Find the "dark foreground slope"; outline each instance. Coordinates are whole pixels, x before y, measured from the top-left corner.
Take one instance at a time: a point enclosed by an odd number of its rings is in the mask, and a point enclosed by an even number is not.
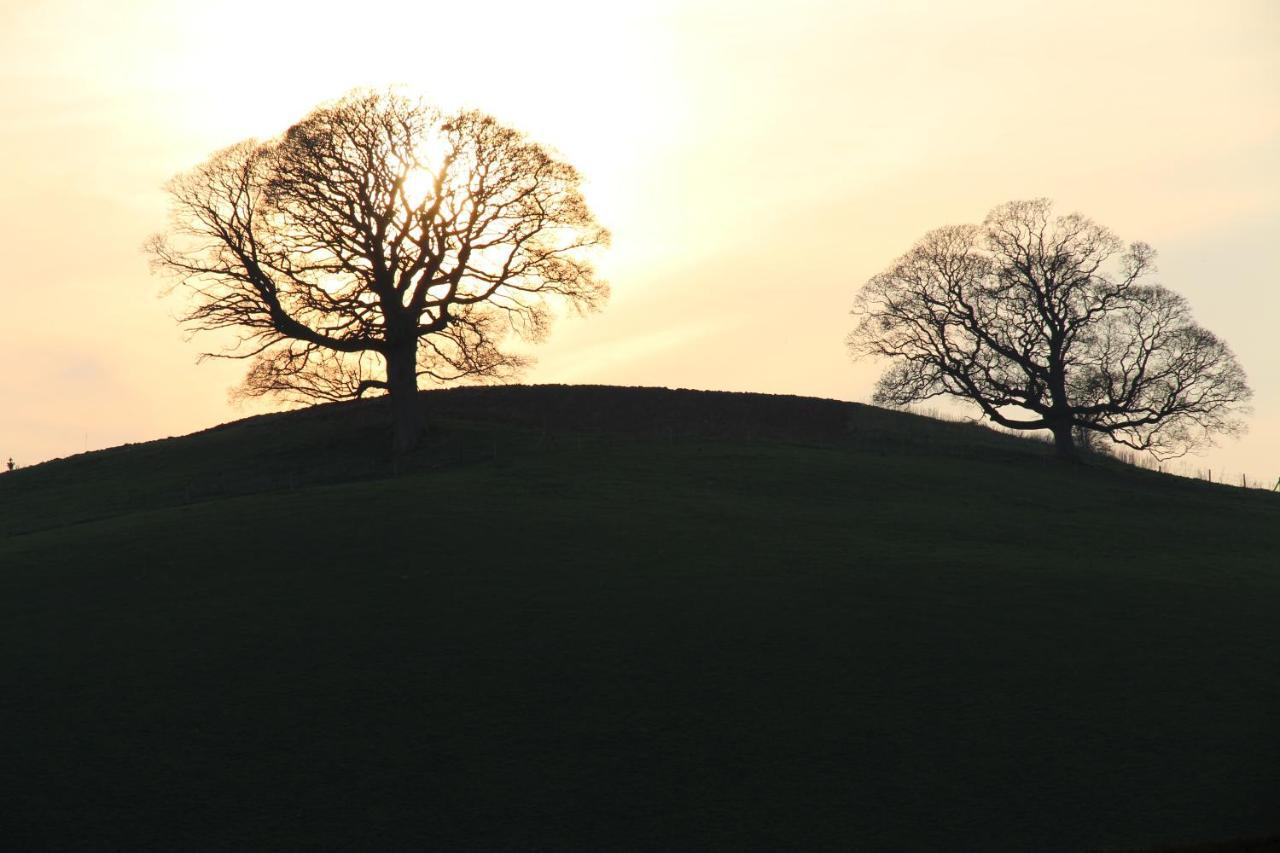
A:
[[[392,470],[377,402],[256,419],[184,438],[93,454],[0,477],[0,835],[13,850],[1071,850],[1158,845],[1280,831],[1280,502],[1272,496],[1105,467],[1061,468],[1037,446],[974,429],[828,401],[620,389],[510,388],[426,394],[435,416],[427,447]]]

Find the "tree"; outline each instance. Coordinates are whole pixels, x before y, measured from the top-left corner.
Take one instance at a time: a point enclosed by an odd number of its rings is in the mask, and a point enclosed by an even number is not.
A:
[[[212,356],[251,359],[242,395],[274,395],[297,401],[346,399],[377,388],[390,396],[396,452],[412,450],[422,429],[418,377],[439,381],[508,375],[524,362],[501,348],[509,334],[538,341],[546,334],[553,301],[584,311],[601,307],[609,292],[591,265],[591,250],[607,245],[609,235],[595,220],[580,192],[580,173],[522,134],[477,111],[444,114],[423,102],[394,92],[356,92],[312,112],[275,140],[238,142],[168,183],[172,226],[148,245],[154,267],[175,277],[193,296],[184,320],[193,331],[238,330],[235,345]]]
[[[1144,281],[1154,270],[1155,251],[1144,243],[1123,244],[1111,231],[1077,214],[1053,217],[1049,200],[1009,202],[992,210],[981,226],[965,225],[932,230],[888,269],[869,280],[857,296],[852,314],[859,319],[847,342],[854,356],[881,356],[894,361],[878,382],[874,398],[879,404],[904,405],[944,395],[975,402],[988,419],[1013,430],[1051,430],[1058,457],[1075,459],[1074,430],[1096,433],[1162,459],[1181,455],[1217,434],[1242,430],[1240,417],[1251,394],[1244,373],[1226,344],[1192,320],[1186,302],[1172,291]]]

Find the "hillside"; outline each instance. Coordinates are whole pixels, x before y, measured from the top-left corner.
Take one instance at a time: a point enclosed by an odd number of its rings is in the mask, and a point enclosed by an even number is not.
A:
[[[0,835],[21,850],[863,850],[1066,851],[1175,844],[1280,832],[1280,621],[1280,498],[1110,465],[1059,466],[1040,443],[854,404],[761,395],[553,386],[442,390],[422,395],[432,423],[423,449],[393,465],[380,400],[253,418],[189,436],[82,455],[0,477],[0,749],[6,772]]]

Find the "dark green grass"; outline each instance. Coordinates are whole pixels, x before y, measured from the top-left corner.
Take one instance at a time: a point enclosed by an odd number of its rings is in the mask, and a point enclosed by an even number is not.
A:
[[[1047,851],[1155,845],[1264,834],[1280,827],[1280,500],[1109,467],[1061,468],[1033,444],[861,408],[710,396],[665,419],[618,403],[647,392],[528,390],[448,398],[426,449],[390,473],[375,406],[316,410],[0,478],[7,538],[0,538],[0,757],[5,785],[0,832],[18,850],[880,850]],[[220,485],[201,494],[182,487],[217,475]]]

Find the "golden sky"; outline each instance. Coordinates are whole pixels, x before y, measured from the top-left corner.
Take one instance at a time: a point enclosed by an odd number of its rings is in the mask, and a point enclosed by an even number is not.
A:
[[[243,364],[194,362],[201,343],[186,341],[140,247],[165,224],[164,180],[233,141],[278,133],[314,106],[357,86],[404,85],[445,106],[476,106],[554,147],[586,174],[588,198],[616,239],[604,265],[615,295],[603,314],[560,322],[525,381],[657,385],[799,394],[867,401],[880,365],[849,362],[843,343],[855,290],[934,226],[977,221],[1003,200],[1047,196],[1159,251],[1159,281],[1188,298],[1199,321],[1231,343],[1257,394],[1250,433],[1190,461],[1190,466],[1275,481],[1280,467],[1280,2],[1150,0],[743,2],[661,0],[635,5],[560,0],[488,3],[127,0],[0,0],[0,455],[23,463],[198,429],[252,413],[226,402]]]

